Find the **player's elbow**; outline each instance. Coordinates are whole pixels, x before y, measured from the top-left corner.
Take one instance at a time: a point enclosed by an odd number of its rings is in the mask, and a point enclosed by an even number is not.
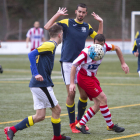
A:
[[[45,30],[49,30],[49,27],[45,25],[44,28]]]
[[[115,45],[115,51],[121,51],[120,47],[119,47]]]

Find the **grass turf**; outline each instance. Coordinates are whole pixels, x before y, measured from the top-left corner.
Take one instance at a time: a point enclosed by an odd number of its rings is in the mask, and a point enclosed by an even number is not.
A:
[[[137,59],[132,55],[124,55],[125,60],[128,65],[130,69],[130,73],[126,74],[122,71],[121,66],[119,60],[115,54],[111,55],[106,55],[102,63],[99,67],[97,78],[100,80],[101,86],[103,90],[107,96],[108,100],[108,106],[112,115],[112,121],[125,128],[125,132],[121,133],[110,132],[106,130],[106,122],[99,111],[87,124],[90,129],[90,135],[78,134],[73,134],[69,127],[69,121],[65,104],[66,99],[67,95],[65,86],[63,82],[62,78],[55,79],[54,75],[55,76],[61,77],[60,63],[59,62],[60,55],[56,55],[55,59],[55,63],[52,75],[53,81],[55,85],[53,89],[56,96],[58,100],[62,110],[61,115],[61,133],[64,133],[72,138],[72,140],[92,140],[90,139],[99,140],[103,140],[108,139],[113,140],[117,139],[138,140],[140,139],[139,123],[140,123],[139,119],[140,95],[139,97],[140,87],[140,80],[136,71],[137,69]],[[5,140],[6,137],[3,131],[4,127],[9,126],[13,126],[26,117],[35,114],[35,112],[33,109],[33,102],[32,95],[28,86],[31,76],[30,68],[30,64],[27,55],[0,55],[0,63],[2,66],[4,71],[3,74],[0,74],[0,133],[0,140]],[[44,121],[40,122],[29,128],[23,130],[16,133],[14,140],[50,140],[53,136],[53,131],[50,118],[51,114],[51,110],[47,109],[46,114],[46,118]],[[77,104],[79,96],[78,90],[75,98],[76,108],[76,114],[77,112]],[[94,104],[88,100],[88,104],[87,109]]]

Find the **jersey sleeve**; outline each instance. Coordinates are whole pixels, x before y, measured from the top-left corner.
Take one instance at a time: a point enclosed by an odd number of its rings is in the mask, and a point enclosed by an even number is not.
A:
[[[43,54],[52,53],[53,54],[55,47],[54,43],[50,42],[44,42],[42,45],[37,48],[35,49],[37,49],[39,54]]]
[[[87,58],[87,54],[83,51],[81,51],[81,52],[77,58],[73,61],[73,65],[76,67],[82,64],[84,64]]]
[[[26,37],[30,38],[32,33],[31,30],[32,29],[29,29],[26,35]]]
[[[135,52],[137,51],[137,43],[135,39],[134,44],[132,50],[133,55],[134,53]]]
[[[105,43],[106,48],[106,52],[109,51],[114,51],[115,49],[115,45],[111,44],[109,44]]]
[[[28,52],[28,57],[31,65],[30,66],[31,71],[32,75],[36,76],[37,75],[39,74],[36,66],[36,56],[40,54],[38,53],[37,49],[34,50],[29,53]]]
[[[56,23],[64,28],[62,29],[65,30],[68,26],[69,28],[69,19],[64,19],[62,20],[61,20],[57,22]]]
[[[97,32],[94,31],[90,24],[88,24],[89,26],[89,36],[93,38],[97,35]]]

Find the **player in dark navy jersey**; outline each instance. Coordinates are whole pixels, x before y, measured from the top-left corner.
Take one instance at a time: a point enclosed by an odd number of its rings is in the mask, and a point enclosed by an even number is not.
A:
[[[36,114],[32,116],[29,116],[14,126],[5,128],[4,131],[7,137],[7,140],[13,140],[13,137],[15,133],[19,130],[21,130],[34,125],[36,123],[41,121],[45,119],[46,112],[46,108],[50,108],[52,112],[51,122],[53,127],[54,136],[51,140],[71,140],[71,138],[67,136],[63,136],[60,134],[61,130],[61,124],[60,115],[61,109],[55,96],[52,88],[53,84],[51,78],[51,73],[53,68],[54,62],[54,58],[56,47],[57,45],[61,43],[63,34],[62,27],[58,25],[55,25],[49,29],[50,40],[44,43],[36,49],[32,51],[28,54],[31,65],[32,78],[29,85],[31,91],[33,96],[34,106],[34,110],[36,110]]]
[[[85,42],[88,36],[94,38],[97,34],[98,33],[102,34],[103,32],[103,22],[102,18],[101,18],[93,12],[91,15],[93,16],[95,20],[99,21],[99,27],[98,32],[94,31],[90,24],[86,23],[83,21],[85,17],[87,14],[87,8],[85,4],[80,3],[80,4],[77,5],[77,9],[75,10],[76,18],[74,19],[64,19],[60,21],[56,22],[56,21],[60,16],[64,16],[69,15],[65,12],[67,12],[67,9],[65,8],[59,8],[59,9],[55,15],[48,21],[44,27],[47,31],[53,24],[58,24],[62,26],[63,28],[63,39],[61,55],[61,60],[60,58],[61,66],[61,70],[63,77],[64,82],[65,82],[68,95],[66,100],[66,104],[69,116],[70,122],[70,127],[73,133],[77,133],[81,132],[77,130],[75,128],[76,123],[80,120],[84,113],[87,105],[87,96],[85,96],[83,89],[80,88],[77,84],[80,94],[81,92],[78,104],[78,114],[75,122],[75,104],[74,100],[75,96],[75,93],[71,94],[70,94],[69,90],[70,80],[70,72],[72,65],[73,60],[77,57],[85,46]],[[75,83],[77,83],[77,75],[75,75]],[[86,125],[86,130],[88,130],[88,128]],[[77,71],[78,73],[78,68]]]
[[[140,78],[140,38],[137,38],[134,42],[134,43],[133,47],[132,52],[135,56],[136,57],[138,57],[138,67],[137,71],[139,75]]]

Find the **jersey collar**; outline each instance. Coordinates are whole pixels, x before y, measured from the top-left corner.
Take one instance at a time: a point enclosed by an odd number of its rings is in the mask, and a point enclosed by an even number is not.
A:
[[[74,21],[79,24],[83,24],[83,22],[81,23],[77,21],[76,20],[75,18]]]
[[[53,40],[50,40],[50,42],[53,42],[57,47],[57,43]]]

